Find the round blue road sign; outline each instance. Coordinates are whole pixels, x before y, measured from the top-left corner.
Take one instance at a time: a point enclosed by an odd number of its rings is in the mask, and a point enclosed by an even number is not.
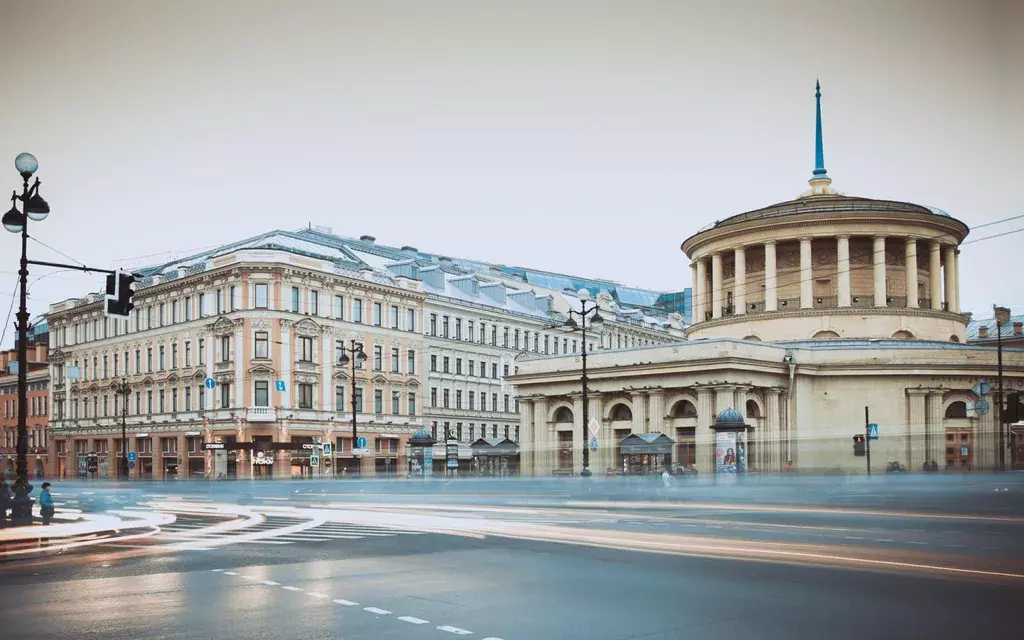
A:
[[[356,447],[359,448],[365,448],[367,444],[367,441],[365,437],[361,436],[359,436],[356,440]]]
[[[216,382],[214,378],[210,377],[206,378],[204,383],[206,388],[211,390],[215,388],[216,386]]]

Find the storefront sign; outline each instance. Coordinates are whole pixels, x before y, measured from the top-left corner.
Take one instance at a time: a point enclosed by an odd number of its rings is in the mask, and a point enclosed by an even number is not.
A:
[[[150,434],[147,432],[143,432],[145,433],[139,433],[135,434],[137,438],[138,437],[148,437]]]
[[[315,444],[307,443],[303,443],[301,447],[304,450],[313,450],[317,447],[316,446]]]
[[[668,454],[672,453],[672,444],[624,444],[620,446],[621,454]]]
[[[186,431],[184,435],[188,437],[200,436],[202,432],[198,431]]]
[[[400,434],[381,433],[377,435],[378,439],[398,439],[402,436],[398,435]]]
[[[252,465],[272,465],[274,461],[272,456],[264,453],[263,451],[257,450],[254,454],[252,458]]]
[[[225,443],[214,442],[212,443],[204,443],[202,447],[206,450],[222,450],[226,448]]]

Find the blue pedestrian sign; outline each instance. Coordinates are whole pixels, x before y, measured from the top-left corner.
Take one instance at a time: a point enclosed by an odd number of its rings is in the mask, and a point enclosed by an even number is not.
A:
[[[128,452],[127,455],[127,460],[131,463],[135,462],[137,458],[137,453],[135,452]]]
[[[979,397],[990,395],[991,391],[991,386],[985,379],[981,379],[972,389],[975,395]]]
[[[286,385],[284,380],[275,380],[275,390],[279,392],[286,392]]]
[[[878,424],[872,423],[867,426],[868,438],[871,440],[878,440]]]
[[[214,378],[210,377],[207,377],[209,378],[206,378],[204,384],[207,389],[214,389],[216,386],[216,382]]]
[[[311,456],[311,465],[314,466],[319,466],[320,462],[320,458],[318,456],[314,455],[315,456]]]
[[[333,448],[331,443],[323,443],[322,448],[323,456],[328,457],[332,455],[332,450]]]
[[[599,445],[597,438],[592,438],[589,445],[592,452],[594,452],[598,451]]]
[[[361,436],[359,436],[356,440],[356,447],[361,449],[366,448],[367,444],[367,441],[365,437]]]

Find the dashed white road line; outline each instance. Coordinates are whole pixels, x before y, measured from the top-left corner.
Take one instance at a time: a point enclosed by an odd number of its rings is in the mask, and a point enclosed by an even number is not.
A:
[[[282,586],[281,588],[285,590],[292,591],[301,591],[301,589],[297,587],[293,586]]]
[[[874,541],[879,542],[894,542],[894,539],[874,539]]]
[[[364,607],[364,610],[379,615],[390,615],[391,613],[390,611],[382,609],[375,607]]]
[[[467,630],[455,627],[444,625],[446,626],[438,626],[437,629],[458,635],[470,635],[473,633]]]
[[[281,584],[280,583],[270,580],[264,580],[260,583],[269,586],[278,586]]]
[[[333,602],[344,606],[358,606],[359,603],[343,599],[334,599]]]
[[[430,621],[410,616],[401,616],[396,619],[418,625],[430,623],[428,622]]]
[[[855,536],[845,536],[845,539],[856,540],[861,540],[865,539],[863,537]]]
[[[329,597],[328,595],[318,592],[307,592],[307,596],[308,595],[315,598],[322,599],[328,599]]]
[[[223,573],[226,575],[236,576],[239,575],[237,572],[229,571],[224,571]]]
[[[906,541],[907,544],[925,545],[929,544],[927,542],[917,541]]]
[[[222,572],[225,570],[223,569],[213,569],[210,571],[215,572]]]

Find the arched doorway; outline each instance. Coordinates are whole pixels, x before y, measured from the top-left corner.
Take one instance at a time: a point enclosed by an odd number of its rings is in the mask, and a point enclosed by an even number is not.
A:
[[[945,447],[944,452],[946,470],[962,471],[970,470],[974,461],[973,429],[968,418],[968,411],[966,401],[954,400],[947,405],[944,414]]]
[[[573,463],[573,433],[572,426],[574,422],[574,413],[569,407],[562,406],[555,411],[554,421],[556,425],[557,440],[556,461],[554,473],[558,475],[572,474],[574,470]]]

